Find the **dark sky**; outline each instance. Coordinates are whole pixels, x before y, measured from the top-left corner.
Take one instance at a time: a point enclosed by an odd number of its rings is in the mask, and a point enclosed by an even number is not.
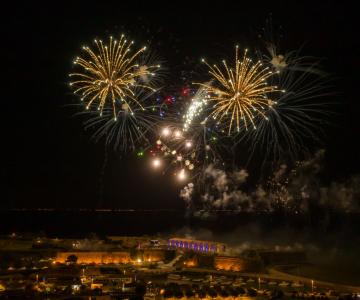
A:
[[[144,162],[133,158],[121,159],[117,153],[110,153],[109,159],[104,178],[104,200],[99,204],[99,181],[104,154],[103,143],[94,144],[82,127],[80,120],[71,116],[71,112],[66,106],[76,100],[68,88],[68,74],[71,70],[73,58],[79,53],[82,45],[91,41],[96,37],[128,33],[137,41],[146,43],[149,38],[156,41],[157,51],[165,60],[171,78],[176,77],[186,57],[196,62],[204,55],[209,56],[230,51],[235,43],[251,44],[254,33],[265,24],[265,19],[272,13],[274,23],[282,25],[287,45],[293,50],[305,43],[305,54],[324,57],[324,69],[335,75],[334,89],[338,92],[335,123],[327,132],[326,145],[329,176],[336,179],[360,172],[359,119],[360,108],[358,95],[359,83],[359,59],[356,9],[339,1],[286,1],[282,3],[270,0],[263,6],[257,1],[231,1],[239,4],[227,4],[223,1],[202,6],[187,2],[172,3],[167,6],[143,4],[132,1],[133,5],[123,5],[121,1],[99,5],[62,5],[60,0],[55,7],[50,0],[48,5],[33,4],[21,5],[3,11],[2,60],[5,79],[1,96],[2,150],[1,176],[2,196],[0,207],[14,208],[29,207],[47,207],[64,208],[68,207],[169,208],[180,208],[183,204],[177,197],[179,187],[165,177],[154,175]]]

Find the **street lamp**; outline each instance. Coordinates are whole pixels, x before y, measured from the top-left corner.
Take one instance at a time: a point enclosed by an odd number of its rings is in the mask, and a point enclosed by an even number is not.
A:
[[[314,287],[314,280],[311,280],[311,287],[313,293]]]
[[[261,284],[261,280],[259,276],[258,279],[258,287],[260,291]]]

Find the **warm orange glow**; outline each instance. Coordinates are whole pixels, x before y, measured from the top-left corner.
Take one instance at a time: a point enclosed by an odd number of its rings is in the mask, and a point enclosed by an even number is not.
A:
[[[196,259],[190,259],[186,261],[184,261],[184,265],[187,267],[197,267],[198,265],[198,263]]]
[[[230,271],[243,271],[245,266],[245,264],[244,259],[237,257],[231,257],[219,256],[215,258],[214,265],[216,269]]]
[[[82,252],[58,252],[54,262],[59,263],[66,263],[67,259],[70,255],[75,255],[77,258],[77,263],[82,264],[97,264],[120,263],[130,263],[131,261],[130,254],[127,252],[105,252],[100,251]]]
[[[165,258],[164,251],[160,250],[144,250],[143,256],[143,260],[149,262],[154,262],[163,261]]]
[[[82,264],[108,264],[115,263],[113,264],[129,263],[152,262],[164,261],[165,257],[164,251],[160,250],[144,250],[142,254],[134,260],[130,257],[130,252],[120,251],[115,252],[97,251],[86,251],[64,252],[58,252],[53,264],[60,263],[67,263],[67,258],[71,255],[75,255],[77,258],[77,263]]]

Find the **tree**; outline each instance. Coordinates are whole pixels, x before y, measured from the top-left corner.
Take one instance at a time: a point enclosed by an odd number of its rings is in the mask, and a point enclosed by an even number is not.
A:
[[[158,265],[157,263],[153,263],[149,265],[149,269],[155,269],[159,266]]]
[[[190,289],[192,288],[187,288],[185,291],[185,293],[186,297],[190,298],[195,296],[194,292]]]
[[[247,292],[248,294],[248,296],[252,297],[256,297],[257,295],[257,291],[255,289],[251,288],[249,288]]]
[[[76,263],[78,259],[78,257],[76,255],[72,254],[73,255],[69,255],[67,258],[66,262],[72,264],[76,264]]]
[[[172,287],[171,286],[167,286],[165,287],[164,298],[170,298],[174,296],[174,292]]]
[[[89,232],[88,239],[93,240],[99,240],[99,238],[97,234],[93,232],[91,232],[90,234]]]
[[[244,288],[240,287],[239,287],[236,289],[239,295],[244,295],[246,292]]]
[[[138,282],[135,288],[135,292],[138,297],[141,297],[138,299],[143,299],[144,294],[145,296],[146,290],[146,286],[144,282]]]
[[[276,289],[272,291],[271,295],[271,299],[280,299],[284,297],[284,293],[283,291],[279,289]]]
[[[173,250],[167,250],[166,249],[165,254],[164,262],[167,263],[174,259],[176,254],[177,253]]]

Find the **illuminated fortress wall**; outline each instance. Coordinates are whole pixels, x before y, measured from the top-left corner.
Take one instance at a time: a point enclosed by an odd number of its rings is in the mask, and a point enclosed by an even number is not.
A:
[[[251,259],[238,257],[222,256],[216,256],[214,259],[214,268],[219,270],[236,271],[258,271],[262,269],[262,261],[258,259]]]
[[[226,249],[226,245],[222,243],[220,243],[209,241],[194,240],[190,239],[178,238],[172,238],[168,240],[168,247],[171,248],[175,248],[194,251],[199,252],[213,254],[224,253]]]
[[[94,251],[80,251],[76,252],[58,252],[56,257],[55,262],[61,263],[65,263],[67,259],[70,255],[74,255],[78,258],[77,263],[91,264],[93,263],[97,264],[101,264],[116,263],[114,264],[123,263],[129,263],[134,262],[131,258],[129,252],[116,252]],[[163,261],[165,257],[165,254],[163,250],[144,250],[140,257],[146,262],[154,262]]]
[[[131,262],[130,254],[127,252],[109,252],[95,251],[83,252],[80,251],[76,252],[58,252],[56,257],[55,262],[60,263],[65,263],[70,255],[74,255],[78,258],[76,263],[85,264],[89,264],[96,263],[94,264],[123,263],[127,263]]]

